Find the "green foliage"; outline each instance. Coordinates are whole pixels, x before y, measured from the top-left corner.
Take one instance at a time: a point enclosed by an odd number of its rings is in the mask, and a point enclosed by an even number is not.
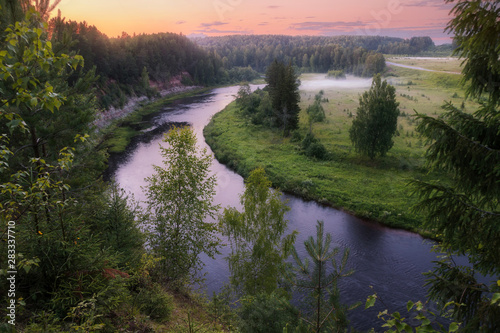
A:
[[[316,138],[314,136],[310,131],[301,142],[301,146],[304,152],[308,157],[312,157],[321,160],[323,160],[327,158],[327,153],[326,149],[322,143]]]
[[[410,325],[407,318],[403,317],[399,312],[389,313],[387,309],[379,313],[378,317],[384,321],[383,327],[385,332],[392,332],[390,333],[402,332],[413,333],[411,332],[422,333],[426,332],[430,333],[447,332],[451,333],[459,330],[461,324],[456,322],[452,322],[447,325],[447,328],[436,320],[438,318],[443,319],[449,319],[451,316],[450,312],[446,309],[451,303],[446,305],[444,309],[447,312],[443,314],[434,313],[428,309],[427,305],[419,301],[415,303],[411,301],[407,301],[407,310],[411,315],[413,323]],[[365,306],[365,309],[373,307],[378,298],[377,294],[368,296]],[[418,324],[414,323],[418,320]]]
[[[295,328],[300,325],[299,316],[299,311],[291,305],[288,299],[275,293],[268,294],[264,293],[260,293],[254,296],[247,296],[240,300],[241,306],[238,310],[239,321],[238,326],[239,331],[243,333],[257,332],[282,333],[284,327]]]
[[[149,245],[153,253],[160,258],[159,269],[167,282],[183,282],[186,278],[194,277],[203,264],[199,256],[202,252],[212,258],[216,253],[219,245],[219,240],[216,235],[217,228],[216,224],[206,221],[207,217],[214,218],[218,207],[212,203],[215,192],[215,176],[209,176],[211,157],[205,150],[198,151],[196,144],[196,138],[191,128],[185,127],[178,129],[174,128],[165,136],[164,141],[168,146],[160,148],[163,159],[164,167],[154,166],[155,174],[147,178],[148,185],[145,189],[147,207],[143,214],[143,220],[150,225]]]
[[[243,84],[240,88],[237,95],[236,103],[240,108],[245,116],[249,118],[254,125],[260,125],[268,127],[274,126],[276,122],[274,118],[270,97],[268,92],[264,91],[259,88],[252,93],[248,84]]]
[[[440,178],[444,183],[447,179],[443,174],[423,173],[419,167],[424,158],[414,156],[414,150],[407,149],[381,159],[368,163],[350,150],[348,134],[343,131],[340,143],[339,136],[330,129],[326,132],[327,136],[322,133],[321,143],[328,144],[328,156],[322,163],[312,163],[311,158],[306,156],[303,149],[290,139],[284,139],[273,129],[248,125],[248,121],[234,104],[230,104],[226,109],[215,115],[210,123],[204,129],[205,138],[219,161],[245,177],[254,169],[260,166],[265,166],[266,172],[273,185],[288,193],[336,207],[341,207],[358,215],[396,227],[424,233],[421,224],[422,215],[411,211],[411,207],[417,202],[417,198],[408,196],[408,178],[433,179]],[[303,186],[308,180],[313,186]]]
[[[341,304],[339,299],[338,280],[343,277],[347,277],[355,273],[351,270],[345,272],[349,253],[349,249],[345,249],[340,262],[337,262],[337,256],[339,248],[330,249],[331,241],[331,235],[328,233],[324,236],[324,222],[318,220],[316,228],[317,230],[316,240],[311,236],[303,243],[312,263],[312,267],[310,267],[308,258],[302,261],[299,257],[294,245],[292,254],[297,266],[296,270],[300,278],[295,274],[289,276],[292,284],[302,291],[305,291],[310,299],[308,312],[308,316],[301,318],[311,325],[313,332],[323,332],[327,326],[329,331],[344,331],[348,326],[348,321],[346,315],[346,311],[353,309]],[[333,267],[328,267],[330,263]]]
[[[385,68],[385,62],[380,50],[385,46],[385,51],[391,47],[395,48],[401,44],[408,45],[410,41],[399,38],[372,36],[333,36],[329,37],[319,36],[251,35],[240,35],[236,36],[211,37],[195,39],[196,43],[222,57],[222,62],[226,68],[251,66],[255,70],[263,73],[275,58],[286,63],[290,62],[304,72],[312,72],[325,73],[330,70],[343,70],[348,74],[372,76],[377,73],[382,72]],[[417,46],[410,51],[415,52],[421,51]],[[422,37],[425,39],[433,43],[429,37]]]
[[[327,74],[327,78],[340,79],[345,79],[346,77],[344,70],[329,70]]]
[[[138,266],[144,251],[144,234],[139,230],[139,226],[136,218],[139,208],[136,206],[130,206],[131,201],[123,189],[119,189],[116,184],[111,184],[104,193],[99,192],[96,199],[93,203],[93,208],[95,212],[89,222],[95,236],[102,240],[102,249],[114,256],[117,267],[121,269],[130,268],[134,268]]]
[[[466,0],[468,1],[445,0],[448,3],[456,3],[450,14],[455,14],[454,18],[450,20],[446,29],[449,32],[453,32],[455,36],[454,40],[457,46],[453,53],[464,59],[463,75],[463,83],[468,82],[467,95],[476,98],[480,98],[485,92],[488,96],[491,103],[496,103],[500,101],[500,65],[498,61],[499,50],[497,37],[500,33],[500,25],[498,21],[500,14],[500,5],[495,1]]]
[[[127,240],[120,228],[138,236],[133,218],[124,211],[107,220],[100,214],[108,209],[105,191],[96,177],[102,170],[103,155],[90,146],[94,138],[86,134],[95,111],[90,85],[94,82],[93,71],[84,75],[79,71],[83,63],[82,56],[62,54],[47,39],[47,26],[39,20],[41,16],[29,9],[23,21],[17,21],[6,29],[0,53],[0,125],[2,129],[0,157],[0,207],[1,221],[15,221],[17,261],[16,298],[23,301],[19,308],[19,315],[28,316],[35,311],[34,319],[27,330],[52,331],[94,331],[106,327],[105,316],[129,300],[125,282],[128,274],[113,267],[118,260],[123,266],[132,261],[132,254],[126,251],[139,251],[143,243]],[[7,236],[4,223],[0,228],[2,235]],[[3,253],[7,242],[2,240],[0,247]],[[105,230],[108,225],[113,225],[115,230]],[[37,5],[45,6],[49,2],[43,1]],[[119,209],[123,209],[126,205],[123,201]]]
[[[133,302],[137,305],[142,313],[157,321],[167,321],[170,319],[173,309],[173,297],[166,293],[160,285],[156,283],[148,284],[140,288],[137,293]]]
[[[395,88],[387,83],[387,81],[382,82],[380,75],[374,77],[372,85],[369,91],[365,92],[360,98],[356,116],[349,132],[351,140],[357,151],[368,156],[372,159],[377,155],[383,156],[393,147],[393,137],[397,128],[397,119],[399,115],[399,104],[395,99]]]
[[[321,105],[324,93],[325,92],[321,91],[316,95],[315,96],[315,100],[313,104],[307,107],[306,111],[308,115],[309,127],[309,132],[312,133],[312,126],[314,122],[323,122],[326,118],[323,106]]]
[[[454,303],[453,314],[456,319],[463,322],[463,332],[486,332],[500,330],[500,316],[499,307],[492,303],[492,295],[500,290],[498,283],[493,282],[489,287],[476,281],[474,273],[479,272],[496,280],[500,270],[500,186],[498,179],[500,172],[500,123],[499,119],[500,93],[500,68],[497,61],[500,51],[495,43],[500,27],[498,2],[473,1],[457,1],[452,11],[457,16],[450,21],[447,29],[454,32],[459,43],[456,53],[467,58],[463,69],[464,81],[469,83],[467,95],[476,98],[485,97],[479,109],[471,115],[447,102],[443,107],[447,112],[438,119],[418,114],[420,124],[417,129],[430,143],[427,153],[428,166],[451,173],[453,181],[449,184],[413,181],[420,203],[417,208],[428,213],[424,225],[435,232],[442,240],[442,248],[449,253],[436,264],[435,268],[429,275],[430,297],[442,304],[450,302]],[[450,257],[455,253],[467,255],[473,269],[457,266]]]
[[[290,63],[286,66],[281,62],[275,60],[267,69],[266,74],[267,89],[271,100],[274,120],[274,126],[282,129],[285,136],[289,135],[290,131],[298,128],[298,115],[300,111],[298,104],[300,100],[300,96],[298,91],[299,83],[298,78],[293,67]]]
[[[271,183],[267,178],[263,169],[259,168],[252,171],[246,181],[244,194],[241,196],[242,212],[233,207],[225,208],[223,213],[220,217],[220,228],[223,235],[228,237],[231,247],[231,253],[227,258],[231,275],[230,279],[233,286],[247,295],[255,295],[259,293],[265,293],[269,294],[277,288],[281,277],[281,271],[285,260],[289,255],[291,247],[295,240],[296,232],[284,236],[288,222],[283,216],[289,209],[281,199],[281,195],[278,191],[271,189]]]
[[[328,153],[325,147],[321,142],[317,141],[312,143],[306,148],[305,153],[308,157],[313,157],[319,160],[323,160],[327,158]]]
[[[245,110],[245,109],[249,108],[251,103],[250,99],[251,93],[252,95],[251,89],[248,83],[243,83],[240,87],[236,96],[236,104],[241,108]]]

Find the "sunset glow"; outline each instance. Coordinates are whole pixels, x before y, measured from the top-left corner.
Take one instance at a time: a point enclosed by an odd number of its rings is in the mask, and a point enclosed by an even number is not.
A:
[[[451,41],[443,31],[449,19],[448,14],[452,6],[445,4],[443,0],[353,0],[349,1],[327,0],[291,1],[277,0],[273,1],[255,0],[188,0],[184,1],[156,0],[133,1],[129,0],[63,0],[58,7],[67,20],[85,21],[111,37],[121,35],[123,31],[132,34],[166,32],[181,33],[185,35],[202,35],[212,36],[238,34],[275,34],[298,35],[380,35],[407,38],[414,36],[430,36],[437,45]]]

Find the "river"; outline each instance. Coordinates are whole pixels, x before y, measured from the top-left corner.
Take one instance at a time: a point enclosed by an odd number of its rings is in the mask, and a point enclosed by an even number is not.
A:
[[[399,311],[407,317],[405,306],[408,300],[424,300],[426,292],[423,273],[432,269],[432,261],[436,259],[436,254],[430,251],[433,244],[416,234],[404,231],[391,229],[369,221],[364,221],[338,210],[322,206],[314,202],[307,202],[293,196],[285,195],[283,197],[291,208],[287,215],[290,229],[299,231],[296,246],[300,254],[304,255],[304,240],[316,234],[316,220],[325,221],[325,231],[331,233],[335,246],[350,248],[349,267],[355,270],[354,275],[339,282],[343,302],[350,304],[360,301],[362,305],[350,314],[351,323],[356,329],[365,330],[371,327],[380,328],[381,323],[377,318],[378,312],[388,307],[390,312]],[[162,140],[162,133],[168,129],[169,124],[190,123],[197,137],[199,146],[209,148],[204,141],[202,131],[213,115],[222,109],[233,100],[239,87],[218,88],[202,95],[182,99],[146,119],[151,123],[151,128],[135,139],[124,154],[113,156],[110,162],[110,176],[123,188],[134,195],[136,200],[145,200],[141,187],[145,185],[144,179],[153,173],[153,165],[162,165],[159,145]],[[217,175],[218,182],[215,202],[223,207],[232,206],[240,209],[239,196],[244,190],[243,178],[213,159],[212,172]],[[226,247],[215,260],[204,257],[206,277],[206,286],[208,295],[220,289],[228,280],[228,268],[224,257],[228,251]],[[379,303],[373,308],[364,311],[365,299],[376,291],[386,305]]]

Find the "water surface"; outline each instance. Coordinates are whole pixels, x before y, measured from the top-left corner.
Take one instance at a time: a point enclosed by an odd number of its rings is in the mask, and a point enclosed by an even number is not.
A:
[[[349,266],[355,270],[354,275],[339,282],[343,301],[350,304],[360,301],[364,304],[350,315],[351,324],[358,329],[367,329],[381,326],[377,318],[378,311],[385,309],[381,304],[369,310],[363,310],[367,296],[377,292],[390,311],[399,311],[406,314],[405,305],[408,300],[425,300],[424,278],[421,274],[430,270],[437,255],[430,252],[432,243],[413,233],[387,228],[373,222],[362,220],[338,210],[322,206],[314,202],[307,202],[293,196],[283,195],[291,209],[287,214],[290,229],[299,231],[296,247],[301,255],[305,255],[303,243],[308,237],[316,235],[316,220],[325,221],[325,231],[331,233],[335,246],[351,248]],[[200,147],[209,148],[204,141],[202,131],[212,116],[233,100],[239,87],[229,87],[214,90],[206,94],[181,100],[151,117],[151,128],[145,132],[143,136],[136,138],[125,154],[114,156],[111,162],[111,175],[120,186],[134,195],[136,200],[145,200],[141,187],[145,185],[144,179],[153,173],[153,165],[162,165],[159,147],[162,142],[163,132],[167,130],[171,124],[189,123],[197,136]],[[212,166],[212,172],[217,175],[218,182],[215,203],[224,207],[231,206],[240,208],[239,196],[244,190],[243,178],[214,160]],[[229,274],[227,264],[224,258],[229,249],[223,247],[222,252],[215,260],[205,257],[206,286],[208,295],[218,291],[228,280]],[[364,84],[370,85],[365,79]]]

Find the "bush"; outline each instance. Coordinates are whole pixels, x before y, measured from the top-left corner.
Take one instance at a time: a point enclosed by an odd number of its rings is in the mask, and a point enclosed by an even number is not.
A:
[[[159,284],[153,283],[154,284],[143,286],[145,287],[140,288],[136,299],[141,312],[142,313],[157,321],[168,321],[173,310],[173,300],[172,296],[165,292]]]
[[[303,150],[307,150],[312,143],[316,143],[318,141],[314,136],[312,133],[307,133],[307,134],[303,140],[302,141],[302,148]]]
[[[290,141],[295,143],[300,142],[304,139],[303,138],[300,132],[296,130],[294,131],[293,131],[291,136]]]
[[[313,134],[312,133],[308,133],[302,142],[302,148],[307,156],[309,157],[313,157],[321,160],[326,159],[327,155],[327,151],[323,144],[319,142],[319,140],[315,138]]]
[[[307,156],[316,158],[321,160],[325,159],[327,155],[327,151],[323,144],[319,142],[314,142],[307,148],[305,152]]]
[[[275,332],[282,333],[284,327],[295,327],[299,326],[299,311],[294,307],[290,303],[285,297],[279,296],[274,293],[270,295],[264,294],[260,294],[254,297],[249,297],[242,300],[242,306],[239,310],[239,330],[244,333],[247,332],[266,332],[270,333]]]

